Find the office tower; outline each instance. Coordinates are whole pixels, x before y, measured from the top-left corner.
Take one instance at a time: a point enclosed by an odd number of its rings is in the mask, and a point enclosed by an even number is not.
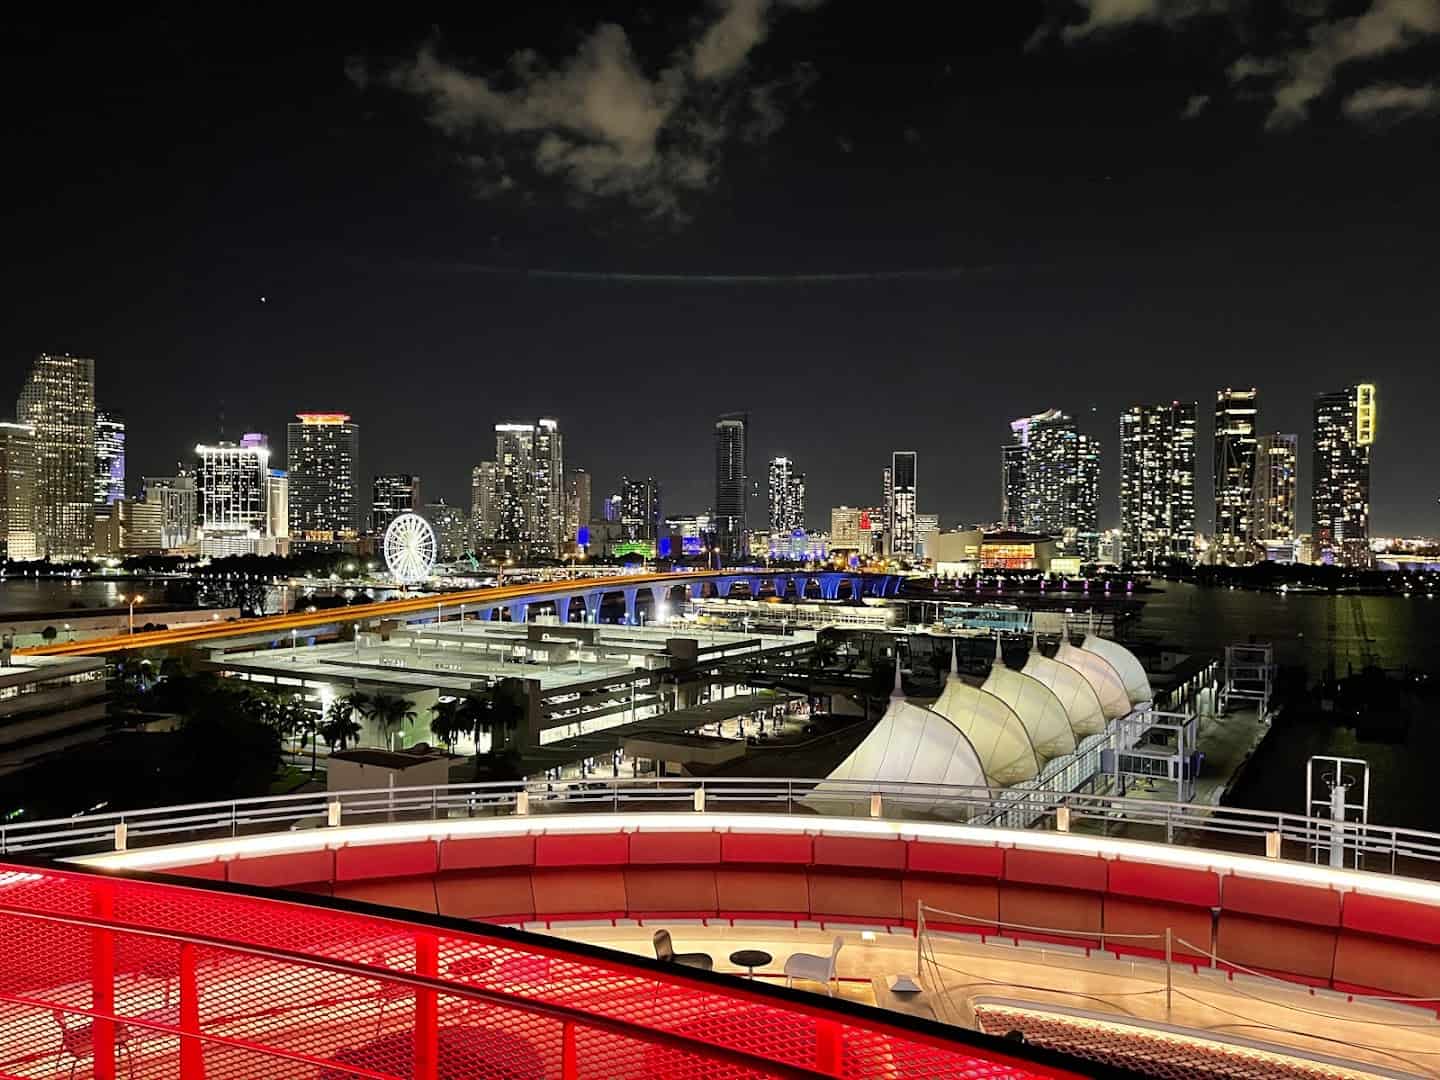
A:
[[[495,461],[484,461],[472,467],[470,526],[473,544],[478,548],[494,543],[498,528],[497,470]]]
[[[266,535],[273,539],[288,539],[290,535],[289,526],[289,481],[288,470],[269,468],[266,477],[266,495],[267,517]]]
[[[1012,433],[1020,430],[1024,454],[1023,529],[1056,537],[1058,553],[1093,560],[1098,556],[1099,444],[1076,428],[1074,418],[1058,410],[1054,409],[1012,422]]]
[[[527,554],[551,557],[558,555],[564,526],[564,489],[563,438],[554,419],[542,418],[535,423],[503,423],[495,425],[496,443],[497,542],[520,548]]]
[[[269,526],[267,498],[270,451],[263,435],[248,434],[240,444],[222,442],[212,445],[197,445],[198,468],[196,476],[200,553],[215,556],[250,553],[257,551],[256,541],[267,537]]]
[[[184,472],[172,477],[142,477],[141,497],[144,502],[160,506],[160,548],[164,550],[186,547],[194,543],[196,538],[197,504],[196,476]],[[267,491],[267,515],[271,492]],[[269,522],[273,527],[273,516]]]
[[[437,545],[437,558],[441,561],[454,561],[464,556],[468,548],[469,516],[460,508],[447,503],[442,498],[435,502],[424,504],[422,512],[435,533]]]
[[[653,477],[638,478],[622,477],[620,520],[624,537],[629,540],[655,541],[659,535],[661,519],[661,491],[659,482]]]
[[[1024,528],[1026,482],[1025,477],[1025,463],[1028,450],[1028,418],[1012,422],[1012,434],[1010,442],[1002,446],[1002,494],[1001,521],[1006,529],[1019,530]]]
[[[124,422],[115,415],[97,408],[95,418],[94,498],[96,508],[105,508],[125,497],[126,458],[126,431]]]
[[[714,432],[715,444],[715,503],[714,508],[717,546],[722,556],[734,559],[747,555],[748,428],[748,413],[732,413],[723,415],[716,421]]]
[[[374,476],[372,483],[372,500],[370,527],[372,535],[381,536],[391,521],[402,513],[418,511],[422,505],[420,478],[413,474],[380,474]]]
[[[85,557],[93,550],[95,443],[95,399],[94,360],[63,355],[41,354],[35,361],[17,399],[16,420],[34,429],[35,478],[34,487],[36,540],[41,558],[66,559]]]
[[[575,467],[567,471],[565,536],[565,546],[570,549],[578,545],[582,529],[588,530],[592,513],[592,478],[585,468]]]
[[[878,525],[880,536],[880,553],[890,555],[891,532],[889,523],[890,510],[893,499],[893,481],[892,468],[888,465],[882,469],[882,498],[880,503],[881,513]]]
[[[1298,439],[1295,434],[1267,434],[1257,438],[1254,487],[1251,514],[1252,539],[1258,546],[1270,542],[1292,542],[1296,534],[1296,514]]]
[[[1170,560],[1190,561],[1194,560],[1197,403],[1172,403],[1130,407],[1120,418],[1121,489],[1120,494],[1122,548],[1125,559],[1142,566],[1156,567]]]
[[[1312,528],[1316,561],[1353,566],[1369,566],[1370,457],[1377,430],[1377,396],[1374,384],[1356,384],[1339,391],[1316,396],[1314,407],[1314,440],[1312,482]]]
[[[796,470],[794,462],[786,457],[776,457],[769,463],[769,527],[772,537],[805,530],[805,474]]]
[[[12,560],[32,560],[41,557],[36,528],[35,475],[37,466],[34,428],[27,424],[0,422],[0,556]]]
[[[1239,557],[1248,557],[1251,537],[1250,517],[1253,498],[1258,401],[1257,390],[1227,390],[1217,391],[1216,400],[1214,438],[1214,486],[1215,490],[1214,541],[1224,560],[1233,561]]]
[[[916,553],[917,472],[918,458],[916,451],[893,451],[890,471],[890,499],[887,509],[887,529],[889,534],[891,554],[903,558],[913,557]]]
[[[287,470],[289,482],[289,534],[295,540],[325,543],[355,538],[362,531],[357,480],[358,454],[358,427],[347,414],[336,412],[296,413],[296,421],[287,425]]]

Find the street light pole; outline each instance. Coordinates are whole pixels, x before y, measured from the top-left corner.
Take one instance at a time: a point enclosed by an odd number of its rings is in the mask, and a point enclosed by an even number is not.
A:
[[[136,603],[143,602],[144,598],[143,595],[132,595],[127,598],[129,605],[128,627],[129,635],[133,636],[134,632],[134,610]]]

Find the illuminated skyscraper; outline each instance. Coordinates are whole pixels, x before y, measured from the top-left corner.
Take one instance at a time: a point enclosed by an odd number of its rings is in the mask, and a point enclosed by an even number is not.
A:
[[[625,538],[630,540],[655,541],[658,537],[662,516],[660,483],[653,477],[637,478],[621,477],[621,523]]]
[[[27,424],[0,422],[0,556],[13,560],[32,560],[40,557],[36,526],[35,484],[36,460],[34,428]]]
[[[106,508],[125,497],[126,459],[126,430],[124,422],[117,415],[96,409],[95,421],[94,499],[96,508]]]
[[[413,474],[382,474],[374,476],[372,484],[371,531],[373,535],[381,536],[391,521],[401,513],[419,511],[423,505],[419,477]]]
[[[495,461],[484,461],[472,467],[470,527],[473,544],[478,547],[489,545],[496,539],[498,528],[497,469]]]
[[[520,549],[526,554],[554,557],[559,554],[564,525],[565,483],[563,457],[563,438],[554,419],[542,418],[534,423],[502,423],[496,425],[495,487],[496,541]]]
[[[1214,435],[1214,541],[1226,561],[1250,557],[1251,515],[1254,488],[1258,395],[1256,389],[1236,390],[1228,388],[1217,392]]]
[[[358,426],[344,413],[308,412],[296,414],[298,420],[287,425],[287,469],[289,481],[289,530],[291,538],[299,541],[330,542],[355,538],[362,531],[356,474],[358,462]]]
[[[1377,430],[1376,391],[1374,384],[1356,384],[1336,392],[1316,396],[1314,407],[1314,441],[1312,481],[1312,527],[1316,556],[1321,561],[1356,566],[1369,565],[1370,457]]]
[[[198,512],[196,478],[192,472],[182,472],[176,476],[162,477],[143,477],[141,483],[141,497],[144,502],[159,505],[159,547],[163,550],[187,547],[195,543]],[[272,493],[267,491],[267,510]]]
[[[916,526],[918,454],[914,451],[893,451],[890,471],[890,498],[887,510],[887,528],[890,539],[890,554],[904,558],[916,555]]]
[[[1298,440],[1295,434],[1267,434],[1257,438],[1254,491],[1251,515],[1252,539],[1258,546],[1269,542],[1291,542],[1296,534],[1296,508]]]
[[[94,360],[63,355],[41,354],[35,361],[19,395],[16,410],[17,422],[33,427],[36,465],[34,487],[36,540],[41,558],[66,559],[89,556],[94,544],[95,406]]]
[[[1133,406],[1121,415],[1120,426],[1121,489],[1120,498],[1124,558],[1143,566],[1153,567],[1170,560],[1192,561],[1194,554],[1195,514],[1196,435],[1197,403],[1172,402],[1153,406]]]
[[[436,502],[423,505],[421,512],[431,525],[437,539],[437,557],[442,561],[454,561],[464,556],[468,548],[469,520],[467,513],[459,507],[450,505],[442,498]]]
[[[240,444],[228,442],[195,446],[198,459],[196,500],[198,504],[200,549],[202,553],[214,556],[253,553],[259,550],[258,542],[266,538],[269,530],[268,489],[270,450],[263,435],[245,435]]]
[[[770,461],[768,480],[769,510],[769,529],[773,537],[805,529],[805,474],[796,470],[794,462],[786,457],[777,457]]]
[[[592,514],[592,477],[585,468],[573,467],[567,473],[565,531],[563,548],[568,551],[580,544],[581,529],[586,530],[587,536]]]
[[[743,555],[747,552],[748,432],[748,413],[723,414],[716,422],[714,431],[715,445],[715,523],[718,548],[723,555],[733,559]]]
[[[1020,432],[1025,451],[1023,461],[1024,491],[1022,529],[1057,537],[1057,550],[1062,554],[1093,560],[1098,557],[1099,537],[1098,518],[1100,445],[1077,428],[1073,417],[1054,409],[1015,421],[1011,426],[1012,433]]]
[[[1028,451],[1028,418],[1012,422],[1012,440],[1002,447],[1002,495],[1001,520],[1006,529],[1023,530],[1025,511],[1025,493],[1026,489],[1025,464]]]

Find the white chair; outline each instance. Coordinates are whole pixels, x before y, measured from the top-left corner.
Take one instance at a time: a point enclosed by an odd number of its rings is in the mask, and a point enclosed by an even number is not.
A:
[[[838,954],[844,943],[844,939],[838,936],[833,939],[831,952],[828,957],[804,953],[794,953],[787,958],[784,965],[787,987],[792,986],[794,979],[800,978],[825,983],[827,995],[834,996],[833,984],[839,983],[836,963]]]

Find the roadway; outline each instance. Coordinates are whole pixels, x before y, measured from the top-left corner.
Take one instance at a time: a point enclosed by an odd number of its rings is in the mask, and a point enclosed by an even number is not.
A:
[[[618,592],[641,586],[690,583],[698,579],[743,578],[754,575],[733,571],[691,571],[594,577],[561,581],[503,585],[314,611],[213,623],[17,649],[17,655],[107,655],[134,650],[194,644],[241,636],[288,633],[347,623],[368,622],[432,611],[441,605],[454,608],[462,604],[493,608],[517,600],[535,601],[593,591]]]

